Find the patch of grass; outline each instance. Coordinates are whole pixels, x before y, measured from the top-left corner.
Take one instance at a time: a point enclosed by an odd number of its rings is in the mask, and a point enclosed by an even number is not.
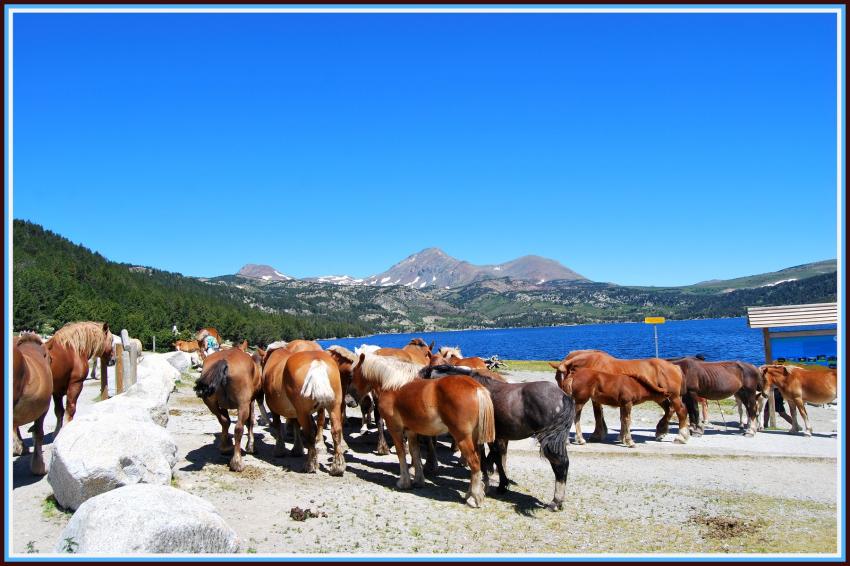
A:
[[[256,554],[257,553],[257,549],[253,547],[249,547],[246,551],[246,553],[252,554]]]
[[[27,543],[26,548],[26,553],[29,554],[37,553],[38,552],[35,548],[35,541],[32,540]]]
[[[68,537],[63,540],[62,552],[69,553],[76,553],[76,548],[80,545],[72,537]]]
[[[509,371],[513,370],[518,371],[533,371],[550,372],[554,374],[554,369],[550,366],[548,361],[532,360],[502,360],[508,366],[502,369]]]
[[[42,515],[48,519],[56,519],[66,515],[70,516],[73,512],[61,507],[56,500],[54,495],[52,494],[44,499],[42,503]]]

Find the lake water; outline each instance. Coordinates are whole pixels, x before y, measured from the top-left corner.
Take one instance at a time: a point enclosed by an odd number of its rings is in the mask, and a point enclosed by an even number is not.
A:
[[[532,328],[493,329],[399,334],[382,334],[364,337],[318,341],[325,347],[335,343],[351,349],[364,344],[402,348],[414,337],[422,337],[427,342],[436,341],[436,346],[459,346],[465,356],[488,357],[495,354],[504,359],[533,360],[558,360],[574,349],[601,349],[619,358],[646,358],[655,356],[653,329],[651,325],[640,323],[614,323],[604,324]],[[659,355],[664,358],[702,353],[709,360],[724,360],[735,359],[759,365],[765,362],[761,329],[750,329],[745,318],[670,321],[658,326]]]

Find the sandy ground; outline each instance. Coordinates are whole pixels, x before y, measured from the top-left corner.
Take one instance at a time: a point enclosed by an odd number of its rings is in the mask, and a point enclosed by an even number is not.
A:
[[[329,455],[319,457],[323,468],[316,474],[301,474],[303,459],[272,457],[273,440],[264,427],[255,427],[257,454],[245,456],[246,468],[242,474],[231,473],[215,445],[219,425],[190,389],[194,375],[185,375],[169,402],[171,415],[168,427],[178,445],[180,460],[175,469],[174,485],[211,501],[240,536],[242,553],[400,552],[405,553],[562,553],[835,552],[837,542],[838,410],[811,406],[815,435],[811,438],[773,430],[746,439],[736,428],[737,415],[724,408],[730,428],[725,430],[715,403],[709,408],[713,427],[684,446],[672,443],[676,425],[662,443],[652,439],[660,408],[647,404],[635,408],[633,420],[634,449],[615,444],[619,421],[616,409],[605,409],[609,432],[605,444],[570,445],[571,464],[564,512],[552,513],[543,507],[551,500],[555,481],[548,463],[539,457],[534,441],[514,442],[509,447],[508,474],[517,483],[507,495],[489,494],[482,509],[474,510],[461,503],[470,475],[450,452],[447,441],[439,443],[439,476],[427,480],[425,488],[397,491],[398,463],[395,455],[375,456],[376,432],[359,430],[359,411],[349,409],[347,471],[341,479],[328,476]],[[16,552],[50,552],[71,514],[55,507],[47,480],[29,474],[29,455],[14,459],[12,549]],[[81,396],[79,411],[83,414],[98,396],[98,383],[89,380]],[[318,511],[320,516],[301,522],[290,518],[290,510],[296,506]],[[508,372],[510,380],[552,379],[546,372]],[[593,429],[593,416],[589,407],[581,417],[586,437]],[[54,427],[51,411],[47,430]]]

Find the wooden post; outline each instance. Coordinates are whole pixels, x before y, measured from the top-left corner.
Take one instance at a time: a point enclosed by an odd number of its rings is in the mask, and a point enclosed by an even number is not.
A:
[[[153,342],[152,350],[155,354],[156,350],[156,338],[154,334],[152,337],[152,344]]]
[[[114,347],[116,360],[115,369],[115,383],[116,394],[123,393],[124,389],[123,375],[124,359],[123,355],[124,351],[123,345],[121,343],[117,343]]]
[[[136,383],[137,371],[137,365],[138,353],[137,346],[131,345],[129,349],[129,375],[128,386],[132,386]]]
[[[775,399],[773,391],[773,387],[771,390],[766,392],[768,396],[768,411],[769,419],[768,423],[770,428],[775,428],[776,426]],[[772,364],[773,360],[769,328],[763,328],[763,337],[765,353],[765,364]],[[760,414],[757,418],[761,418]]]

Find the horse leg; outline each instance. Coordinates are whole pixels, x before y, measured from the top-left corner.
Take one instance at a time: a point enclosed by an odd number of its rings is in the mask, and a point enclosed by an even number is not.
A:
[[[592,442],[602,442],[607,434],[607,426],[604,419],[604,415],[602,405],[592,400],[592,404],[595,420],[595,428],[593,433],[589,439]]]
[[[758,429],[757,425],[758,421],[758,403],[755,397],[758,394],[748,394],[746,398],[742,398],[742,408],[745,407],[746,409],[748,420],[748,425],[745,434],[748,437],[754,437]]]
[[[19,456],[27,453],[28,451],[27,447],[24,445],[22,437],[20,432],[19,427],[15,427],[15,429],[12,435],[13,441],[13,456]]]
[[[255,452],[253,428],[255,423],[254,400],[249,403],[247,427],[247,439],[245,451],[248,454],[254,454]]]
[[[76,378],[72,375],[71,381],[68,386],[66,398],[66,404],[65,419],[66,423],[72,421],[75,415],[77,402],[82,390],[83,384],[85,379],[85,375],[77,376]]]
[[[431,477],[436,475],[439,466],[436,451],[436,437],[430,436],[425,437],[426,441],[427,453],[424,471],[425,475]]]
[[[507,440],[497,439],[495,442],[490,444],[491,451],[490,454],[490,459],[495,462],[496,468],[499,474],[499,483],[497,489],[497,493],[504,493],[508,491],[508,486],[515,483],[507,477],[506,470],[506,466]]]
[[[468,463],[471,471],[470,487],[465,497],[467,504],[474,508],[480,507],[483,502],[485,496],[484,485],[482,481],[481,462],[479,457],[479,453],[471,437],[467,436],[457,441],[458,447]]]
[[[630,448],[634,448],[635,444],[630,433],[632,402],[627,402],[620,406],[621,428],[621,434],[624,445]]]
[[[376,452],[379,455],[389,455],[389,450],[384,433],[385,423],[375,403],[375,415],[378,434],[378,442]]]
[[[413,486],[418,487],[424,486],[424,474],[420,451],[419,438],[417,434],[409,430],[407,434],[409,448],[414,469]]]
[[[285,456],[285,442],[284,440],[286,436],[286,419],[272,412],[270,427],[276,428],[279,432],[273,452],[273,456],[280,457]]]
[[[61,429],[64,422],[64,416],[65,410],[63,402],[63,393],[55,393],[52,395],[54,406],[54,412],[56,420],[56,424],[53,437],[55,442],[55,440],[58,434]]]
[[[47,412],[46,411],[36,419],[33,429],[33,453],[30,466],[33,474],[38,475],[42,475],[46,474],[46,469],[44,461],[42,448],[44,435],[43,429],[43,425]]]
[[[555,478],[555,487],[553,499],[547,507],[551,511],[559,511],[563,509],[563,502],[565,495],[565,489],[569,466],[569,457],[565,449],[562,457],[553,452],[549,446],[545,446],[543,451],[552,468]]]
[[[326,411],[324,408],[320,408],[317,414],[317,428],[316,432],[315,443],[317,454],[326,454],[327,452],[324,439],[324,431],[326,419]]]
[[[575,419],[574,417],[575,433],[574,442],[579,445],[582,445],[586,443],[581,428],[580,420],[583,407],[585,403],[576,403],[575,406]]]
[[[396,484],[397,488],[402,489],[410,489],[411,483],[408,466],[406,458],[404,434],[402,430],[387,426],[388,430],[393,440],[395,446],[400,467],[400,477]]]
[[[671,404],[668,398],[666,399],[659,404],[664,412],[662,417],[657,424],[655,437],[656,441],[661,441],[665,437],[669,430],[669,422],[671,410]]]
[[[670,401],[670,408],[675,411],[678,419],[678,434],[673,443],[686,444],[690,437],[690,431],[688,427],[688,418],[687,411],[680,398],[676,397]],[[668,413],[665,415],[669,422],[670,414],[668,409]]]
[[[219,407],[213,397],[204,398],[204,402],[218,420],[222,429],[219,446],[220,451],[223,455],[229,453],[233,448],[229,433],[230,422],[230,418],[227,410]]]
[[[318,459],[316,446],[317,438],[317,433],[314,427],[318,428],[314,422],[310,413],[303,413],[299,412],[298,419],[302,441],[307,448],[307,456],[303,472],[306,473],[316,473],[318,469]],[[319,431],[323,430],[319,428]]]
[[[688,414],[690,418],[690,429],[694,436],[702,436],[704,432],[700,417],[700,406],[696,396],[690,393],[688,393],[682,398]]]
[[[331,411],[330,418],[331,434],[334,446],[334,451],[333,462],[329,472],[331,476],[343,476],[346,466],[344,457],[344,453],[348,448],[345,444],[343,436],[343,420],[341,406],[335,405]]]
[[[802,429],[804,436],[811,437],[813,430],[810,424],[804,402],[801,396],[792,398],[788,404],[793,410],[796,409],[799,413],[802,417],[804,422],[804,429]],[[796,419],[794,420],[798,430],[801,430],[797,424]]]
[[[302,436],[300,422],[296,419],[287,419],[287,423],[290,428],[292,428],[294,438],[293,442],[293,446],[290,451],[290,457],[302,457],[304,454],[304,445],[302,441]]]

